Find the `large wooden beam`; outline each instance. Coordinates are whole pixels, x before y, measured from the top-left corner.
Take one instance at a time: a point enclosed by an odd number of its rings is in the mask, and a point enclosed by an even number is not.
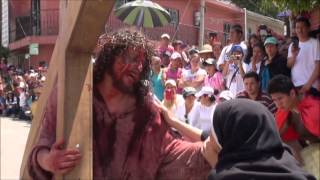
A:
[[[82,160],[79,166],[65,177],[67,179],[92,179],[92,94],[91,90],[92,84],[92,73],[91,54],[99,36],[103,32],[105,24],[109,15],[112,10],[115,0],[60,0],[60,26],[59,33],[55,48],[51,60],[48,76],[48,81],[45,85],[45,90],[40,98],[37,112],[33,121],[26,147],[21,168],[21,176],[23,180],[29,177],[27,172],[26,163],[32,148],[37,141],[45,107],[50,93],[56,79],[58,79],[58,91],[57,138],[64,138],[67,143],[67,147],[75,147],[76,143],[80,145],[80,150],[82,154]]]

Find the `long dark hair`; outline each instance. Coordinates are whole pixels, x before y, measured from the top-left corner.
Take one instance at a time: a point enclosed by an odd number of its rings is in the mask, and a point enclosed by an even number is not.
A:
[[[94,87],[103,81],[105,73],[112,75],[112,69],[115,61],[115,57],[126,51],[128,47],[139,48],[143,48],[145,52],[145,59],[142,70],[139,83],[134,88],[133,93],[136,97],[136,108],[133,119],[135,123],[133,133],[129,142],[126,159],[134,152],[139,151],[140,156],[143,144],[142,139],[146,132],[146,127],[155,116],[155,110],[152,104],[152,98],[150,95],[150,84],[148,80],[150,76],[151,69],[150,65],[151,63],[151,59],[154,54],[153,48],[147,39],[139,32],[126,29],[112,33],[104,34],[99,38],[94,57],[95,61],[93,69],[93,83]],[[107,166],[110,161],[113,157],[114,151],[113,147],[116,140],[116,121],[115,119],[109,127],[104,124],[99,124],[96,121],[96,115],[93,116],[94,126],[94,134],[96,141],[97,139],[99,149],[103,151],[103,155],[101,160],[104,166]],[[106,129],[105,133],[104,131],[99,132],[99,128]],[[108,137],[108,144],[106,145],[102,143],[107,143],[104,139]],[[94,113],[96,109],[93,107]]]

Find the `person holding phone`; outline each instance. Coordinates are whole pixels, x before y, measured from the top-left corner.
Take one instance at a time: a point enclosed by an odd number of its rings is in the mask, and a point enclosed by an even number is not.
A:
[[[223,70],[222,73],[226,80],[226,88],[227,88],[231,91],[234,96],[244,90],[243,77],[245,73],[243,68],[244,64],[243,61],[244,57],[244,53],[242,48],[240,46],[234,45],[236,46],[233,46],[230,52],[230,58],[227,60]]]
[[[295,31],[298,37],[298,41],[294,40],[289,47],[288,52],[288,59],[287,64],[288,68],[291,68],[291,75],[294,86],[298,89],[300,93],[306,93],[314,95],[312,96],[320,97],[320,92],[317,88],[320,82],[319,76],[320,74],[320,45],[319,41],[309,36],[310,28],[311,25],[308,19],[304,17],[297,17],[295,25]]]

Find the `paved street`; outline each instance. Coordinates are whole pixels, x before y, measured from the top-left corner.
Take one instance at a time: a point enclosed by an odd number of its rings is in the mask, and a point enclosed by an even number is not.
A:
[[[0,117],[1,135],[1,173],[0,171],[1,176],[0,180],[7,179],[19,179],[20,167],[25,147],[26,142],[30,127],[31,126],[30,121],[24,121],[16,119],[10,118]]]

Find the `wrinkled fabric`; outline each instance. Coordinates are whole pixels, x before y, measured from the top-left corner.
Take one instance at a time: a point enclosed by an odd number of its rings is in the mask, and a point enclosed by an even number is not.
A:
[[[309,95],[307,96],[306,96],[301,100],[297,106],[297,108],[300,113],[301,117],[301,121],[303,125],[310,133],[316,137],[320,138],[320,99]],[[290,111],[285,110],[283,109],[279,109],[276,114],[276,119],[277,127],[278,127],[280,131],[284,126],[288,120],[289,114],[290,116]],[[281,135],[282,138],[285,142],[299,139],[299,134],[291,124],[286,131]]]
[[[156,112],[154,118],[150,120],[146,128],[146,133],[143,137],[142,144],[138,150],[134,150],[131,154],[127,156],[128,145],[135,123],[124,119],[117,120],[115,127],[116,133],[116,140],[113,146],[113,156],[106,166],[101,162],[103,156],[107,156],[106,152],[99,153],[98,139],[93,138],[93,179],[100,179],[170,179],[206,179],[210,170],[210,166],[201,154],[202,143],[190,143],[173,138],[169,131],[167,124],[162,121],[159,112]],[[39,141],[30,155],[28,167],[30,175],[35,179],[52,179],[52,174],[43,170],[38,164],[36,160],[37,151],[42,148],[50,148],[55,141],[56,113],[56,99],[52,98],[48,105],[45,117],[42,124]],[[97,125],[103,123],[108,124],[112,121],[107,112],[104,103],[95,97],[93,98],[94,114]],[[102,126],[98,126],[98,129],[93,129],[103,135],[108,134]],[[108,137],[103,137],[104,141],[108,142]]]
[[[245,179],[268,180],[316,180],[313,176],[308,174],[301,169],[287,148],[282,142],[276,127],[274,117],[265,106],[257,102],[245,99],[236,99],[221,103],[216,108],[213,120],[213,129],[222,148],[218,156],[218,162],[216,166],[216,170],[211,171],[208,179],[219,180],[231,180],[235,179],[240,180]]]

